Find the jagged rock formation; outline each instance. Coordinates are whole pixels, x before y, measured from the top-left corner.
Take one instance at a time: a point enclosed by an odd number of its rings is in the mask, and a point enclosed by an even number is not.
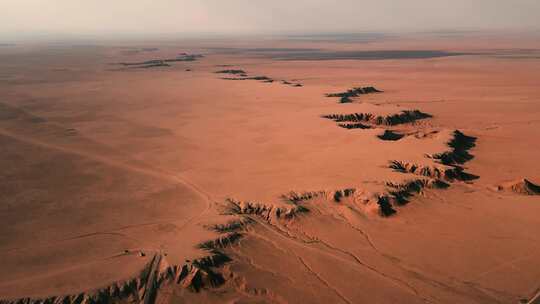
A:
[[[236,77],[224,77],[220,79],[227,80],[256,80],[265,83],[272,83],[276,81],[276,80],[266,76],[249,76],[248,73],[241,69],[227,69],[223,70],[217,71],[214,73],[221,74],[229,74],[234,76]],[[286,80],[281,80],[281,84],[288,85],[294,87],[302,87],[303,85],[299,83],[296,83],[290,82]]]
[[[461,132],[459,130],[455,130],[452,138],[447,144],[451,149],[451,150],[440,153],[433,154],[428,156],[428,157],[439,160],[443,164],[447,165],[451,165],[462,164],[472,159],[474,157],[467,151],[475,146],[476,139],[477,138],[465,135]]]
[[[252,219],[246,217],[246,218],[235,220],[233,220],[227,223],[223,224],[216,224],[208,228],[215,231],[219,233],[227,233],[242,230],[244,230],[248,225],[253,224],[253,220],[250,220]]]
[[[292,191],[281,196],[286,201],[296,204],[309,201],[314,199],[321,198],[327,200],[331,200],[339,204],[345,198],[353,198],[353,201],[361,202],[364,205],[376,204],[378,206],[379,214],[383,216],[388,216],[396,213],[392,206],[390,198],[391,194],[388,193],[371,195],[369,193],[366,197],[366,193],[359,191],[355,188],[347,188],[345,189],[328,191],[326,190],[306,192],[298,192]]]
[[[438,179],[415,179],[403,183],[399,183],[387,182],[386,184],[389,189],[389,193],[394,197],[397,204],[402,205],[408,203],[408,199],[412,196],[416,194],[422,194],[425,188],[432,189],[445,189],[449,187],[449,184]]]
[[[147,303],[149,298],[156,292],[152,290],[156,287],[157,281],[156,272],[162,257],[157,253],[147,266],[143,269],[139,275],[134,278],[124,281],[115,283],[103,288],[75,294],[59,296],[54,296],[43,298],[27,298],[8,300],[10,299],[0,299],[0,304],[17,304],[26,303],[31,304],[52,303],[64,303],[69,304],[74,303],[95,304],[116,302],[122,300],[127,300],[133,302]]]
[[[210,288],[217,287],[223,284],[225,281],[222,275],[214,270],[219,267],[232,260],[228,256],[217,250],[214,250],[212,254],[199,259],[194,260],[181,266],[172,266],[159,273],[159,279],[157,283],[158,287],[164,284],[177,284],[192,291],[197,292],[204,288]]]
[[[326,196],[326,192],[324,191],[318,191],[298,192],[292,191],[288,193],[281,195],[281,198],[286,202],[296,204],[316,198],[324,196]]]
[[[246,78],[247,74],[244,70],[238,69],[225,69],[227,70],[222,70],[214,72],[217,74],[226,74],[239,75]]]
[[[473,180],[478,178],[477,176],[464,172],[464,168],[457,166],[433,165],[421,165],[409,162],[405,162],[396,160],[390,161],[389,169],[390,168],[396,171],[404,173],[409,173],[417,175],[424,176],[436,179],[442,179],[447,181],[452,182],[456,180],[463,181],[468,181]]]
[[[423,194],[425,189],[445,189],[450,185],[438,179],[413,179],[402,183],[386,182],[387,192],[382,194],[377,197],[377,203],[379,206],[379,211],[381,215],[386,217],[393,215],[397,212],[396,208],[409,203],[410,198],[418,194]]]
[[[377,206],[378,214],[384,217],[390,216],[397,213],[396,208],[404,205],[408,203],[410,198],[418,194],[422,194],[425,189],[445,189],[450,185],[440,179],[424,178],[419,178],[400,183],[390,182],[385,182],[386,188],[378,192],[371,192],[364,189],[352,188],[348,188],[330,191],[326,190],[303,192],[298,192],[292,191],[281,196],[286,202],[297,204],[304,203],[316,199],[322,199],[339,203],[345,199],[350,198],[349,203],[360,206],[366,212],[374,209],[368,206]]]
[[[395,160],[391,161],[388,167],[398,172],[413,174],[430,178],[428,179],[418,179],[402,184],[386,183],[390,189],[389,192],[395,200],[395,203],[401,205],[408,202],[408,197],[422,192],[424,188],[444,189],[449,187],[451,182],[458,181],[470,181],[478,178],[478,176],[465,172],[464,169],[455,163],[461,164],[473,158],[467,151],[474,146],[475,138],[465,135],[457,130],[453,132],[453,137],[447,144],[452,150],[426,156],[431,159],[437,159],[440,163],[428,164],[419,164]]]
[[[409,193],[421,193],[425,188],[438,189],[444,189],[449,187],[449,184],[438,179],[413,179],[415,180],[410,180],[406,182],[402,183],[387,182],[386,185],[391,188],[394,189],[400,193],[406,192]]]
[[[445,189],[450,185],[438,179],[414,179],[402,183],[386,182],[387,189],[387,193],[378,196],[377,204],[379,205],[379,211],[382,216],[390,216],[397,213],[396,207],[402,206],[409,203],[409,199],[415,195],[424,193],[424,189]]]
[[[370,86],[371,87],[358,87],[350,89],[344,92],[336,93],[332,93],[326,94],[326,97],[339,97],[340,99],[339,103],[349,103],[353,101],[351,98],[361,96],[359,95],[374,93],[378,93],[383,92],[375,88]]]
[[[284,80],[282,80],[281,83],[285,85],[288,85],[294,87],[301,87],[304,86],[300,83],[295,83]]]
[[[342,128],[349,129],[368,129],[372,128],[371,126],[361,123],[339,123],[338,126]]]
[[[430,115],[422,112],[418,110],[404,110],[399,113],[388,115],[383,116],[370,113],[363,113],[341,114],[332,114],[324,115],[321,117],[328,119],[334,120],[336,122],[364,122],[369,123],[375,125],[385,125],[390,126],[414,122],[417,120],[433,117]]]
[[[293,218],[300,214],[308,211],[308,209],[304,207],[299,205],[283,206],[278,206],[268,205],[260,203],[242,201],[238,201],[231,199],[227,199],[230,205],[230,211],[232,214],[247,215],[255,215],[269,222],[285,219],[286,220],[294,219]]]
[[[351,196],[355,193],[356,189],[352,188],[343,189],[331,191],[326,191],[322,190],[320,191],[302,192],[298,192],[292,191],[286,194],[281,195],[281,197],[285,202],[289,202],[295,204],[299,204],[297,203],[308,201],[317,198],[333,199],[336,202],[340,202],[342,198]]]
[[[203,58],[205,56],[198,54],[194,54],[180,53],[176,58],[162,59],[156,59],[140,62],[125,62],[117,63],[120,65],[133,68],[140,68],[163,67],[167,67],[172,66],[168,63],[179,62],[190,62],[198,60],[199,58]]]
[[[173,59],[167,59],[171,62],[180,61],[195,61],[201,58],[204,58],[204,55],[200,54],[196,54],[180,53],[177,58]]]
[[[125,62],[119,63],[120,65],[127,66],[143,66],[154,65],[165,64],[166,61],[165,60],[155,59],[156,60],[151,60],[140,62]]]
[[[224,278],[213,269],[219,267],[230,261],[229,257],[216,250],[210,255],[180,266],[176,265],[172,266],[163,267],[166,263],[162,254],[156,254],[148,266],[141,272],[140,276],[126,281],[115,283],[105,288],[69,295],[40,298],[0,299],[0,304],[43,304],[47,303],[54,304],[58,303],[67,304],[91,304],[114,303],[130,302],[135,303],[145,303],[149,304],[154,303],[159,288],[165,284],[177,284],[183,287],[191,290],[197,292],[204,288],[216,287],[224,283]],[[222,243],[216,242],[223,247],[230,244],[223,240]],[[214,244],[214,240],[208,243]],[[222,240],[229,239],[224,237]]]
[[[524,178],[522,179],[516,180],[504,183],[496,187],[497,191],[504,191],[522,195],[540,195],[540,186],[531,182],[528,179]]]
[[[413,137],[419,139],[423,139],[432,138],[441,131],[437,130],[433,130],[429,131],[419,130],[410,131],[406,130],[398,130],[400,131],[388,129],[384,130],[382,134],[377,135],[378,138],[385,141],[397,141],[402,139],[406,137]],[[425,155],[432,159],[431,155]]]
[[[246,229],[247,226],[256,223],[249,218],[245,218],[237,219],[224,224],[217,224],[208,228],[221,234],[218,238],[204,242],[198,245],[198,248],[208,251],[211,254],[202,258],[192,261],[191,264],[185,265],[179,270],[174,268],[168,272],[167,277],[174,278],[174,282],[180,284],[184,287],[196,292],[204,288],[218,287],[225,282],[224,276],[215,270],[231,260],[222,250],[238,242],[245,235],[239,231]],[[233,204],[229,199],[229,204]]]
[[[138,65],[132,68],[144,68],[161,67],[170,67],[171,65],[165,62],[161,61],[155,61],[157,62],[147,64],[139,65]]]
[[[233,244],[239,240],[242,236],[242,234],[235,231],[227,233],[225,233],[216,239],[208,241],[205,242],[198,245],[199,249],[212,250],[221,249]]]
[[[378,138],[382,140],[389,141],[396,141],[401,139],[406,135],[390,130],[385,130],[383,134],[377,135]]]
[[[334,201],[336,202],[340,202],[342,198],[344,198],[352,196],[356,191],[356,189],[352,188],[346,188],[348,189],[338,190],[334,191],[333,198]]]
[[[218,238],[201,243],[197,247],[210,253],[200,258],[189,261],[182,265],[169,265],[166,260],[166,254],[156,252],[151,260],[138,275],[131,279],[115,283],[103,288],[75,294],[42,298],[0,299],[0,304],[55,304],[59,303],[66,304],[91,304],[114,303],[140,303],[151,304],[155,302],[158,291],[163,285],[174,284],[198,293],[200,289],[218,287],[226,281],[217,269],[232,260],[221,250],[238,242],[244,235],[238,231],[253,223],[248,217],[223,224],[217,224],[209,228],[221,234]]]
[[[378,197],[377,202],[379,209],[380,215],[384,217],[388,217],[393,215],[397,212],[392,205],[391,201],[389,196],[384,195]]]
[[[255,80],[263,82],[270,83],[274,82],[274,80],[266,76],[246,76],[242,77],[225,77],[221,79],[226,80]]]

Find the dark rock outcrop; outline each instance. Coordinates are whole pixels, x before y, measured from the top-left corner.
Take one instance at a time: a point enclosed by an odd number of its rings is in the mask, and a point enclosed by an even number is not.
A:
[[[475,146],[476,138],[464,134],[458,130],[455,130],[452,138],[447,144],[451,149],[451,150],[440,153],[433,154],[428,157],[439,160],[442,163],[446,165],[451,165],[462,164],[474,158],[468,151]]]
[[[401,139],[406,135],[402,134],[401,134],[391,130],[385,130],[383,134],[377,135],[378,138],[382,140],[389,141],[396,141]]]
[[[224,74],[241,75],[246,75],[247,77],[247,73],[243,70],[239,69],[226,69],[224,70],[217,71],[214,73],[219,74]]]
[[[326,97],[338,97],[340,98],[339,103],[349,103],[353,101],[352,99],[353,97],[357,97],[361,95],[374,93],[378,93],[383,92],[373,87],[355,87],[357,88],[350,89],[344,92],[336,93],[330,93],[326,94]]]
[[[122,62],[117,64],[127,67],[134,68],[142,68],[163,67],[168,67],[172,66],[168,63],[179,62],[189,62],[199,60],[197,59],[205,57],[199,54],[188,54],[184,53],[179,55],[175,58],[161,59],[155,59],[139,62]]]
[[[430,115],[422,112],[418,110],[404,110],[400,112],[395,114],[382,116],[369,113],[336,114],[332,114],[324,115],[321,117],[328,119],[334,120],[336,122],[364,122],[376,125],[386,125],[391,126],[395,125],[415,122],[417,120],[433,117]]]
[[[540,186],[532,182],[527,179],[521,179],[505,183],[497,186],[497,191],[503,191],[512,192],[516,194],[525,195],[540,195]]]

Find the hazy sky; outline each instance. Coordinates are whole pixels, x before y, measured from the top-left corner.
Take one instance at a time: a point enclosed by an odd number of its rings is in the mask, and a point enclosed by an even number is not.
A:
[[[111,34],[128,33],[132,34],[179,33],[247,33],[322,32],[403,31],[423,31],[463,29],[540,29],[540,0],[261,0],[0,0],[0,34],[6,35],[36,33],[80,34]]]

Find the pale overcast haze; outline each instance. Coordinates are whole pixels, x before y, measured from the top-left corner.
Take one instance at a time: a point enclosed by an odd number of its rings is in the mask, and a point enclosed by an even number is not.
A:
[[[129,34],[134,35],[159,34],[232,34],[346,32],[381,31],[425,31],[475,29],[512,29],[537,30],[540,18],[540,0],[534,0],[360,0],[270,0],[266,1],[248,0],[0,0],[0,33],[5,37],[36,34],[103,35]]]

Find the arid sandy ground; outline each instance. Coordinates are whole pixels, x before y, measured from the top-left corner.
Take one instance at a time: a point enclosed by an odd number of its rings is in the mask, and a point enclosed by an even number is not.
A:
[[[361,39],[328,37],[263,40],[226,40],[138,43],[15,45],[0,46],[0,255],[0,303],[46,302],[83,303],[216,303],[539,303],[540,281],[540,162],[540,43],[533,36],[476,35],[423,35]],[[383,91],[351,97],[347,103],[325,94],[372,86]],[[170,58],[178,60],[148,62],[142,65],[118,65]]]

